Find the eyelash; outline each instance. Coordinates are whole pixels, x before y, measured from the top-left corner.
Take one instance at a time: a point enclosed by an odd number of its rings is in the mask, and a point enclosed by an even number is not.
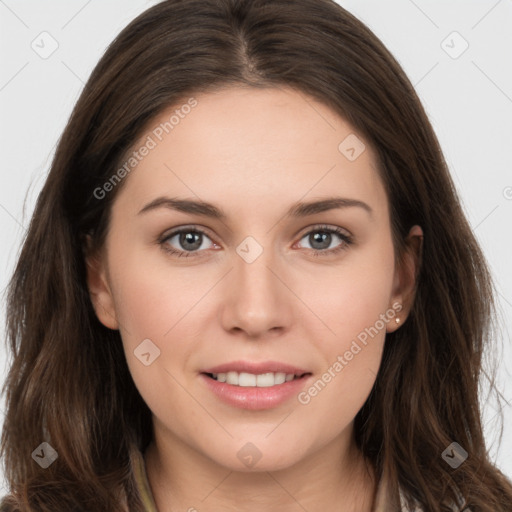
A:
[[[334,234],[338,235],[341,239],[343,243],[333,249],[322,250],[314,249],[309,249],[312,253],[314,257],[323,256],[329,256],[337,254],[342,251],[346,250],[349,246],[353,244],[353,238],[345,234],[341,229],[322,225],[320,225],[303,234],[300,239],[312,233],[319,232]],[[169,246],[167,243],[170,239],[177,235],[184,233],[200,233],[210,238],[206,232],[195,226],[183,228],[174,231],[159,238],[158,241],[164,251],[173,255],[180,257],[189,257],[194,256],[203,251],[181,251]]]

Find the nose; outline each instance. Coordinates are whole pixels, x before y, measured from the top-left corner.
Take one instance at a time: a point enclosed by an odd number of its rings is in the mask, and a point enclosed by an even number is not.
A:
[[[271,250],[263,250],[262,254],[254,261],[249,262],[235,253],[234,260],[234,267],[227,277],[224,291],[225,300],[222,305],[221,316],[221,322],[224,329],[229,332],[242,332],[251,339],[261,338],[288,330],[291,324],[293,314],[294,304],[297,300],[286,285],[286,273],[282,266],[277,265],[271,254]]]

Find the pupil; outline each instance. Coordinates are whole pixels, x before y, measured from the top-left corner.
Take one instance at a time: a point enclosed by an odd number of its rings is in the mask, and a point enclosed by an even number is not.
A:
[[[187,248],[186,244],[191,243],[193,247],[188,247],[188,249],[198,249],[201,245],[200,234],[198,233],[192,233],[188,232],[190,233],[182,233],[180,236],[180,243],[182,247]],[[196,239],[194,243],[194,241],[195,237]]]
[[[330,244],[331,240],[331,233],[325,232],[316,232],[315,234],[311,235],[309,235],[313,237],[313,243],[311,243],[312,247],[317,249],[328,248]],[[322,247],[315,247],[314,244],[318,242],[320,242],[320,243],[324,242],[323,245]],[[326,244],[325,241],[326,241],[328,242]]]

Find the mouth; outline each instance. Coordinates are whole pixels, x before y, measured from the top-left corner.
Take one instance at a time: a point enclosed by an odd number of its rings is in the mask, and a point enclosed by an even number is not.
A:
[[[242,369],[238,364],[238,371],[227,368],[227,365],[210,369],[199,374],[207,389],[222,402],[236,408],[258,411],[273,409],[291,401],[295,397],[307,386],[312,377],[312,373],[279,364],[274,366],[274,372],[267,364],[264,369],[256,369],[253,364],[249,372],[246,364]],[[231,369],[234,364],[230,364]]]
[[[287,403],[299,394],[312,378],[313,374],[305,369],[280,361],[259,361],[239,360],[229,362],[208,368],[201,369],[199,375],[209,391],[220,400],[229,405],[234,407],[251,410],[268,410]]]
[[[284,383],[302,379],[311,375],[309,372],[292,373],[276,372],[267,372],[258,374],[245,372],[228,371],[216,373],[203,372],[201,373],[209,378],[218,382],[240,387],[256,387],[260,388],[271,387],[284,384]]]

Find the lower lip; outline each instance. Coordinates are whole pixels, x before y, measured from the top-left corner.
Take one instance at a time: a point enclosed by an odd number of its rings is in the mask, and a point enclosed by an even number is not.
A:
[[[200,376],[211,391],[224,402],[232,406],[244,409],[255,410],[262,410],[276,407],[284,403],[292,397],[297,396],[311,375],[309,374],[297,379],[280,384],[268,387],[261,387],[251,386],[247,387],[231,385],[224,382],[220,382],[204,374],[200,374]]]

